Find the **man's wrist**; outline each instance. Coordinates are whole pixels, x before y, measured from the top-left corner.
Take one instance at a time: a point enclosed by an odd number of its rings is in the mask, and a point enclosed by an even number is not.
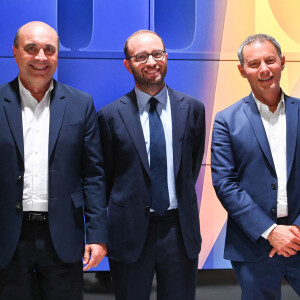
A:
[[[269,227],[266,231],[261,234],[261,236],[267,240],[269,235],[272,231],[277,225],[275,222],[274,224]]]

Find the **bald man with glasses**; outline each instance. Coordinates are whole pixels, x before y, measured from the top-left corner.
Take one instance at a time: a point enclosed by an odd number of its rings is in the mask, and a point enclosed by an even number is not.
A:
[[[196,282],[198,259],[201,243],[198,208],[195,187],[203,157],[205,136],[205,113],[203,104],[195,98],[171,89],[164,81],[167,70],[167,55],[162,39],[155,33],[145,29],[132,34],[127,40],[124,49],[125,55],[124,64],[129,73],[134,76],[135,87],[132,91],[101,109],[98,113],[105,172],[107,183],[107,191],[109,232],[108,253],[116,299],[144,300],[150,298],[153,277],[156,272],[158,299],[195,299]]]

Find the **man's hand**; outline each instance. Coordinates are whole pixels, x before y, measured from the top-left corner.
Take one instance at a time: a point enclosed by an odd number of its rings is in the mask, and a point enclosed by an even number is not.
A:
[[[300,230],[298,226],[293,225],[289,226],[283,225],[277,225],[271,232],[268,237],[268,239],[270,243],[273,247],[269,254],[269,257],[273,257],[275,255],[276,251],[278,255],[282,255],[285,257],[289,257],[296,254],[300,249]]]
[[[93,267],[96,267],[101,261],[105,256],[107,253],[107,249],[106,244],[86,244],[85,248],[83,264],[87,264],[83,269],[84,271],[88,270]]]

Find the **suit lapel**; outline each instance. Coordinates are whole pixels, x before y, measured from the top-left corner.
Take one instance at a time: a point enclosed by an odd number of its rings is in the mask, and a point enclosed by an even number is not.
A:
[[[16,144],[20,154],[24,162],[24,147],[23,138],[22,115],[22,110],[18,84],[18,80],[17,78],[10,83],[10,87],[8,91],[7,95],[4,96],[4,108],[9,125]]]
[[[173,150],[173,154],[174,176],[176,177],[178,173],[181,161],[182,149],[182,143],[184,135],[187,122],[187,119],[189,111],[189,105],[184,102],[184,97],[179,97],[177,93],[172,89],[168,87],[168,91],[170,100],[171,107],[172,121],[172,128]]]
[[[298,122],[299,114],[299,109],[297,105],[295,105],[295,101],[292,97],[285,96],[286,118],[286,140],[287,170],[287,179],[289,178],[291,171],[296,147],[297,135]]]
[[[144,136],[141,125],[140,118],[138,110],[136,96],[134,90],[125,96],[120,100],[121,106],[119,109],[119,113],[122,119],[132,141],[137,152],[146,171],[150,176],[150,171],[146,148]]]
[[[245,101],[244,110],[251,125],[261,149],[268,161],[270,165],[273,169],[275,173],[276,173],[274,164],[269,144],[265,131],[257,106],[253,97],[252,94],[251,95],[245,98],[244,101]]]
[[[54,88],[52,91],[50,103],[50,114],[49,135],[49,151],[48,153],[49,161],[55,145],[59,134],[63,119],[67,102],[66,96],[64,94],[59,84],[55,80],[54,82]]]

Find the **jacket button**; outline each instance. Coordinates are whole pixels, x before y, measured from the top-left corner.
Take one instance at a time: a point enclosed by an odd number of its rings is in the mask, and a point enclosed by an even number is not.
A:
[[[146,204],[145,211],[145,212],[147,216],[150,212],[150,207],[147,205]]]
[[[21,210],[22,206],[20,202],[19,201],[16,205],[16,209],[19,210]]]
[[[276,211],[273,207],[271,210],[271,214],[274,215],[276,215]]]
[[[20,181],[24,180],[23,179],[23,175],[22,174],[18,174],[17,180]]]
[[[272,190],[276,190],[276,185],[277,184],[273,183],[271,185]]]
[[[150,182],[150,178],[147,174],[145,178],[147,182]]]

